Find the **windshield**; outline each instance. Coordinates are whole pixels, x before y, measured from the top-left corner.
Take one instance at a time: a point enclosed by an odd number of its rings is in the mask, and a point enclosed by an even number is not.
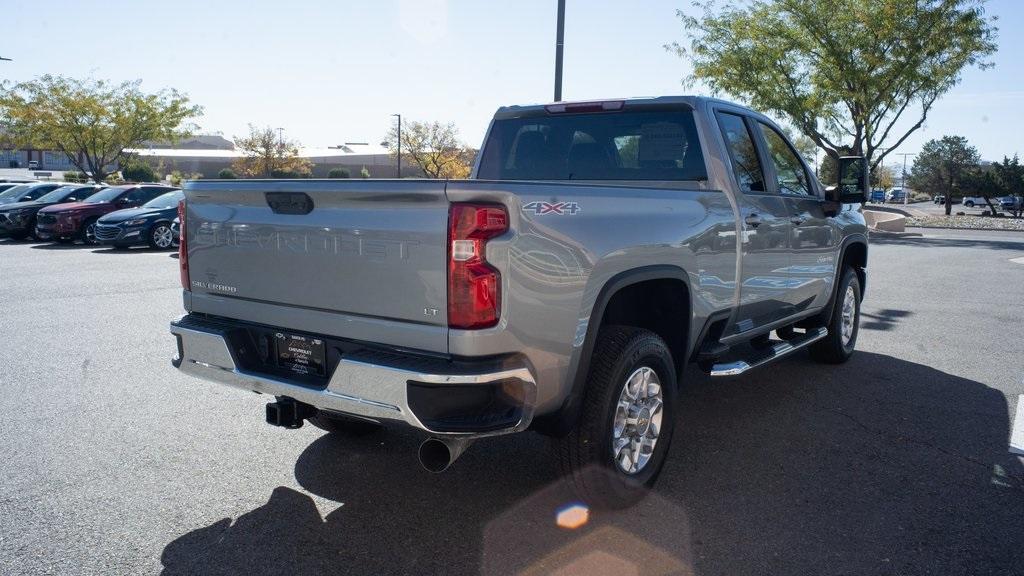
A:
[[[24,192],[31,186],[28,185],[19,185],[8,189],[0,193],[0,201],[8,201],[19,196]]]
[[[528,117],[496,120],[491,129],[481,162],[478,177],[482,179],[507,180],[707,180],[707,174],[691,111],[658,111],[576,114],[541,114]]]
[[[109,188],[91,196],[84,200],[84,202],[93,203],[111,202],[117,198],[127,190],[123,188]]]
[[[177,208],[178,202],[184,198],[184,193],[181,191],[174,191],[162,195],[148,202],[143,205],[144,208],[160,209]]]

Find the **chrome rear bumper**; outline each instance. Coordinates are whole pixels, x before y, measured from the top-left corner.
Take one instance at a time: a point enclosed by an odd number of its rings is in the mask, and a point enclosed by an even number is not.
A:
[[[225,326],[218,322],[205,325],[186,316],[170,324],[170,330],[178,341],[178,354],[171,363],[184,373],[237,388],[278,397],[289,397],[322,410],[354,415],[375,420],[401,422],[438,435],[485,436],[524,431],[531,423],[534,413],[536,394],[535,378],[525,364],[513,358],[483,362],[478,366],[460,364],[458,370],[443,370],[452,364],[440,360],[412,358],[369,350],[345,354],[330,375],[326,387],[320,388],[292,382],[275,376],[242,370],[235,359]],[[514,425],[496,430],[447,432],[432,429],[423,423],[410,406],[408,391],[410,383],[451,386],[456,385],[485,385],[508,381],[518,382],[521,393],[521,417]]]

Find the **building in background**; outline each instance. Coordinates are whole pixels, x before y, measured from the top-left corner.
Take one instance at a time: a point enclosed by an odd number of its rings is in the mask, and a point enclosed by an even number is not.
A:
[[[222,169],[229,168],[236,159],[243,155],[233,147],[215,146],[212,137],[203,137],[208,146],[199,147],[204,141],[197,138],[192,142],[186,141],[173,148],[155,146],[131,151],[159,171],[166,173],[177,170],[184,174],[200,174],[205,178],[215,178]],[[333,168],[344,168],[349,170],[351,177],[358,178],[364,166],[373,178],[392,178],[397,176],[395,160],[385,148],[378,145],[362,143],[350,143],[326,148],[300,148],[299,155],[313,163],[312,177],[325,178]],[[415,177],[424,175],[414,166],[403,165],[403,177]]]
[[[230,168],[233,162],[241,156],[231,141],[220,135],[197,135],[174,144],[163,142],[147,142],[143,148],[130,150],[151,165],[157,172],[166,174],[176,170],[184,174],[201,174],[203,178],[216,178],[221,169]],[[348,168],[351,177],[358,178],[364,166],[373,178],[392,178],[397,176],[396,161],[383,146],[365,143],[348,143],[324,148],[301,148],[298,153],[313,164],[312,177],[325,178],[333,168]],[[0,150],[0,168],[15,168],[54,172],[73,171],[77,169],[62,152],[39,150]],[[421,177],[425,175],[413,164],[407,161],[402,167],[402,177]]]

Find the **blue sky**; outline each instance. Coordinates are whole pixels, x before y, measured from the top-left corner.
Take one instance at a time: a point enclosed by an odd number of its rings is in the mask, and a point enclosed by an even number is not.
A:
[[[206,109],[199,122],[204,132],[221,132],[228,137],[245,134],[247,123],[285,128],[286,134],[311,147],[347,142],[381,142],[396,112],[409,119],[455,121],[464,140],[478,146],[492,112],[502,104],[545,102],[552,98],[555,0],[388,0],[327,2],[240,0],[51,0],[46,3],[4,0],[0,54],[15,60],[0,63],[0,78],[22,82],[44,73],[123,80],[141,78],[145,89],[178,88]],[[662,45],[685,38],[674,10],[689,9],[690,0],[567,0],[564,98],[575,99],[691,93],[679,84],[689,67]],[[993,70],[965,72],[963,82],[937,104],[925,128],[900,147],[900,152],[916,152],[925,140],[951,133],[966,136],[988,160],[1024,151],[1024,37],[1024,0],[989,0],[988,12],[999,16],[999,47]]]

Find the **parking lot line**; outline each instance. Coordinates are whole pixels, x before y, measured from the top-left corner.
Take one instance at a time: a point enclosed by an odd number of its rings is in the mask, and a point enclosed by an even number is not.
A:
[[[1012,454],[1024,455],[1024,395],[1019,395],[1017,400],[1016,411],[1014,422],[1012,429],[1009,449]]]

